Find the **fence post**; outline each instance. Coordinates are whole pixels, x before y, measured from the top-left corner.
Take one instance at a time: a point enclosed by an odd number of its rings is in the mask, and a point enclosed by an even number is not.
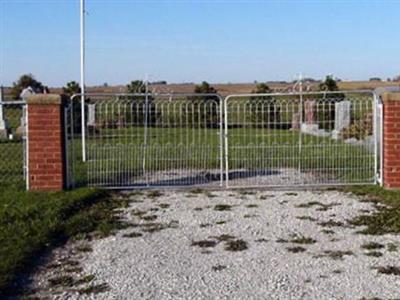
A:
[[[383,183],[386,188],[396,189],[400,189],[400,93],[387,92],[382,95],[383,107],[383,173]]]
[[[63,108],[62,97],[58,95],[46,94],[31,95],[27,100],[27,154],[28,176],[28,189],[35,191],[58,191],[63,190],[65,183],[65,158],[64,135]]]

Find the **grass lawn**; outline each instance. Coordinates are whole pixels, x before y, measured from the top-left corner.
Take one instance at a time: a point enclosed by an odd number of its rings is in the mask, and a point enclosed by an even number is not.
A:
[[[143,164],[145,160],[145,169],[148,173],[175,169],[187,170],[214,171],[220,169],[221,147],[219,130],[214,128],[148,128],[147,147],[144,147],[144,127],[125,127],[120,129],[108,129],[90,133],[87,142],[87,155],[88,161],[85,165],[81,161],[81,141],[77,138],[74,143],[70,140],[70,146],[74,146],[75,155],[69,160],[75,162],[75,179],[83,184],[89,182],[95,185],[100,183],[117,184],[125,179],[128,185],[134,183],[135,177],[143,176]],[[262,128],[230,128],[228,132],[228,157],[229,169],[233,171],[241,169],[252,170],[278,170],[282,168],[299,169],[303,172],[310,172],[345,183],[374,182],[374,155],[371,149],[364,146],[347,144],[339,140],[334,140],[328,137],[319,137],[305,134],[301,135],[301,148],[299,131]]]
[[[376,203],[377,212],[373,214],[363,215],[352,221],[352,223],[358,226],[363,225],[367,227],[361,233],[380,235],[388,233],[396,234],[400,234],[400,190],[387,190],[378,186],[359,186],[357,187],[350,187],[343,190],[349,191],[355,194],[365,197],[365,201],[370,201]],[[383,206],[378,204],[384,204]]]
[[[108,196],[103,192],[95,190],[83,189],[68,192],[50,193],[31,193],[20,191],[10,188],[0,188],[0,297],[7,291],[14,290],[9,286],[12,286],[19,273],[31,270],[35,263],[35,258],[42,253],[61,243],[65,242],[68,238],[78,237],[97,230],[102,235],[108,235],[114,228],[122,226],[122,222],[114,216],[113,209],[122,204]]]

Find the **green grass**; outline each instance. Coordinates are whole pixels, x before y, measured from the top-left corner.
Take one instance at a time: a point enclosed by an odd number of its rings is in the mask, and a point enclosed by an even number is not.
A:
[[[386,190],[383,188],[376,186],[361,186],[357,187],[350,187],[343,190],[348,191],[364,197],[364,201],[368,201],[377,204],[385,204],[383,205],[376,205],[377,212],[370,214],[365,214],[355,218],[356,219],[351,220],[351,224],[358,226],[366,226],[366,228],[360,232],[366,234],[380,235],[388,233],[396,234],[400,233],[400,191],[390,190]]]
[[[87,151],[88,161],[85,165],[81,161],[81,140],[69,141],[69,148],[73,147],[75,154],[69,160],[74,162],[75,178],[79,185],[102,183],[112,184],[125,180],[132,181],[132,178],[143,176],[143,157],[146,157],[145,171],[159,171],[171,169],[213,169],[218,170],[220,166],[220,136],[218,128],[172,128],[150,127],[148,131],[147,147],[143,148],[144,138],[144,127],[125,127],[124,128],[104,129],[92,134],[87,141]],[[322,176],[338,181],[353,182],[372,182],[374,177],[373,158],[373,153],[362,146],[351,145],[325,137],[319,137],[302,134],[302,150],[299,151],[300,136],[298,131],[280,129],[258,128],[242,128],[230,128],[228,132],[229,142],[228,157],[230,170],[246,169],[251,170],[278,170],[282,168],[292,168]]]
[[[118,219],[113,212],[113,209],[120,205],[120,201],[116,201],[103,192],[94,190],[82,189],[69,192],[47,193],[32,193],[24,192],[13,189],[7,189],[1,188],[0,194],[0,295],[6,292],[8,286],[14,282],[20,272],[29,271],[35,264],[34,258],[46,251],[72,237],[82,237],[94,231],[101,237],[110,234],[114,229],[123,227],[123,222]]]

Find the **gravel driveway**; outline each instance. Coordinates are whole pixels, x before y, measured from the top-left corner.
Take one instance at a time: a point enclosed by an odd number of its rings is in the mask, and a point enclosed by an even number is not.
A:
[[[361,201],[354,195],[336,191],[211,191],[189,191],[177,191],[147,192],[140,194],[121,193],[121,197],[134,200],[122,213],[132,225],[113,236],[103,239],[91,241],[88,251],[75,251],[81,243],[71,243],[53,253],[55,257],[72,257],[79,262],[78,274],[87,274],[88,293],[78,294],[74,288],[49,288],[48,282],[55,273],[44,267],[35,277],[32,286],[38,291],[36,295],[62,299],[291,299],[325,299],[400,298],[400,273],[388,266],[399,265],[400,254],[397,250],[400,245],[400,237],[394,235],[372,236],[357,233],[363,228],[350,226],[347,221],[361,214],[371,213],[375,210],[373,204]]]

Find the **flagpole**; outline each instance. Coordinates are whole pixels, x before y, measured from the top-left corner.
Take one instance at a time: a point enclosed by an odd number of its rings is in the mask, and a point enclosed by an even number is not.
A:
[[[86,160],[86,142],[85,109],[85,0],[80,0],[80,58],[81,88],[81,124],[82,146],[82,159],[84,163]]]

